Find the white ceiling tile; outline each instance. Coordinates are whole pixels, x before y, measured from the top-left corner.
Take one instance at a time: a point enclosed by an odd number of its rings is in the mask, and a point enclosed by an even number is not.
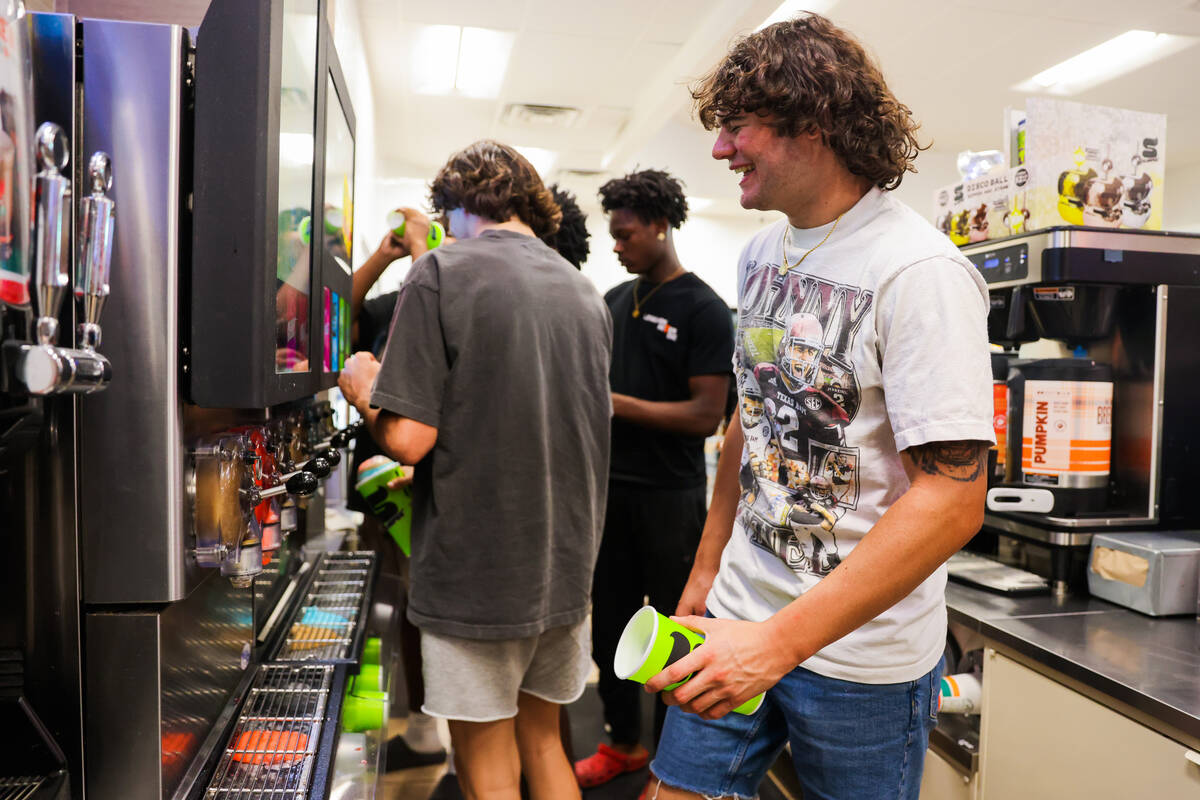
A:
[[[600,2],[565,2],[561,0],[528,0],[530,9],[526,22],[527,29],[532,31],[631,42],[641,36],[640,26],[652,7],[644,0],[604,0]]]
[[[653,4],[643,4],[643,17],[639,24],[641,37],[644,41],[673,44],[682,44],[691,36],[699,22],[715,5],[714,0],[658,0]]]
[[[530,4],[529,0],[506,0],[499,2],[492,0],[442,0],[438,2],[417,2],[407,0],[390,4],[399,9],[394,12],[403,23],[432,24],[444,24],[491,28],[506,30],[517,30],[523,26]]]
[[[663,72],[700,23],[730,0],[589,0],[457,0],[435,4],[410,0],[358,0],[376,104],[376,146],[385,169],[425,170],[430,176],[451,151],[485,135],[559,151],[559,169],[595,169],[629,121],[630,110],[649,82],[671,79],[683,94],[692,75],[666,76]],[[1200,3],[1190,0],[975,0],[841,0],[831,9],[830,18],[854,32],[880,62],[890,87],[922,124],[920,138],[933,143],[935,155],[924,156],[921,181],[950,169],[955,151],[1000,147],[1000,119],[1005,106],[1022,106],[1025,97],[1010,87],[1045,68],[1133,27],[1185,35],[1200,35]],[[515,30],[519,32],[499,103],[449,98],[413,97],[406,88],[412,32],[418,23],[445,23]],[[1072,98],[1084,102],[1168,113],[1171,165],[1200,162],[1200,103],[1194,102],[1193,76],[1200,73],[1200,45]],[[690,117],[690,103],[634,154],[634,163],[665,168],[685,180],[689,193],[735,203],[736,185],[722,163],[711,160],[712,135]],[[583,112],[570,129],[534,132],[496,123],[502,102],[526,102],[576,106]],[[606,176],[580,178],[579,194],[592,194]]]

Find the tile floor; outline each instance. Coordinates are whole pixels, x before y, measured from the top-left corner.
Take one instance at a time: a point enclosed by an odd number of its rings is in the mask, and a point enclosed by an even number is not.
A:
[[[415,768],[386,774],[381,780],[376,797],[380,800],[428,800],[446,772],[446,764]],[[580,700],[570,706],[574,758],[580,758],[592,753],[600,741],[604,740],[601,706],[594,682],[590,682]],[[636,800],[647,778],[647,770],[643,770],[621,777],[606,785],[585,791],[583,795],[584,800]],[[651,707],[648,698],[643,704],[643,730],[652,731]],[[406,722],[402,717],[390,721],[390,734],[395,735],[404,732]],[[445,744],[449,744],[449,735],[444,723],[439,723],[439,734]],[[651,746],[648,732],[644,737],[647,748]],[[457,800],[462,795],[452,796]]]

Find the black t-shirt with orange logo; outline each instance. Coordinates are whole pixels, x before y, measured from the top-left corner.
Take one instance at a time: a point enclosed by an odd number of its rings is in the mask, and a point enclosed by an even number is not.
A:
[[[604,295],[613,319],[613,355],[610,377],[611,391],[653,401],[686,401],[690,396],[688,381],[691,376],[730,374],[734,344],[732,320],[728,306],[705,282],[690,272],[654,289],[658,285],[634,279],[618,285]],[[616,419],[612,422],[611,480],[661,488],[694,488],[705,486],[704,438],[660,431]],[[635,289],[639,300],[639,317],[633,317]]]

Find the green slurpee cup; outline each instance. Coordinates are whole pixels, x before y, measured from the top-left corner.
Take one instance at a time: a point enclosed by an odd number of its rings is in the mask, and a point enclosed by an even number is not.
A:
[[[382,729],[386,721],[387,697],[386,692],[373,692],[365,690],[350,691],[349,686],[342,706],[342,729],[346,732],[360,732]]]
[[[355,487],[406,556],[411,555],[411,525],[412,503],[411,488],[407,486],[393,490],[386,485],[393,479],[404,476],[403,468],[397,462],[381,457],[381,461],[371,458],[362,465]]]
[[[355,680],[355,688],[361,687],[369,690],[378,691],[383,691],[386,689],[383,669],[381,665],[377,664],[364,663],[361,667],[358,675]]]
[[[643,684],[667,667],[686,656],[704,641],[704,636],[677,623],[656,611],[652,606],[645,606],[635,613],[625,627],[618,643],[614,660],[614,671],[617,677]],[[755,713],[763,703],[764,695],[760,694],[734,709],[735,713],[750,715]],[[691,678],[690,674],[683,680],[665,687],[664,691],[675,689]]]
[[[380,665],[382,653],[382,641],[380,637],[368,637],[364,643],[362,658],[363,665]]]
[[[445,230],[441,224],[435,220],[431,220],[425,242],[428,249],[432,250],[441,245],[445,238]],[[389,213],[387,219],[388,227],[395,236],[402,239],[406,228],[406,220],[403,212],[397,209]]]

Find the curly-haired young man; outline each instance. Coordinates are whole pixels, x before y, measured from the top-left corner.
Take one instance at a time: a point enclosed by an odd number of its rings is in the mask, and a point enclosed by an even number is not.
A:
[[[652,606],[673,610],[686,581],[703,524],[706,505],[705,437],[714,432],[723,417],[728,391],[733,332],[728,306],[707,284],[681,266],[672,235],[686,220],[687,204],[681,183],[665,172],[645,169],[605,183],[599,191],[618,259],[635,278],[610,290],[605,297],[613,319],[613,360],[610,375],[614,413],[606,521],[593,589],[593,656],[600,669],[599,691],[612,742],[574,765],[581,787],[595,786],[624,773],[644,768],[649,754],[640,743],[640,689],[613,675],[613,658],[623,627],[648,596]],[[661,729],[666,707],[655,702],[655,738]]]
[[[382,362],[367,353],[355,353],[338,382],[384,451],[404,464],[414,464],[411,583],[407,616],[420,630],[426,713],[448,719],[460,781],[467,796],[517,800],[522,771],[536,800],[579,797],[579,790],[559,737],[559,706],[580,697],[590,666],[587,625],[591,577],[600,537],[608,459],[611,406],[606,381],[612,337],[607,309],[589,280],[537,237],[554,233],[562,213],[528,161],[508,146],[483,140],[452,156],[431,184],[432,206],[446,213],[455,243],[426,253],[413,264],[401,289]]]
[[[778,23],[742,39],[693,91],[702,123],[718,132],[712,155],[740,176],[741,204],[748,208],[781,210],[787,217],[752,238],[738,262],[739,312],[734,363],[743,419],[727,435],[704,533],[677,613],[684,624],[706,633],[706,642],[647,682],[651,692],[693,675],[665,697],[671,706],[646,793],[650,798],[753,797],[769,765],[788,741],[805,798],[914,798],[918,793],[928,734],[934,724],[946,626],[944,561],[975,533],[982,522],[985,452],[990,440],[985,286],[975,269],[924,220],[890,196],[919,151],[910,113],[889,91],[879,70],[855,39],[818,15]],[[767,699],[752,717],[729,712],[765,689]]]

